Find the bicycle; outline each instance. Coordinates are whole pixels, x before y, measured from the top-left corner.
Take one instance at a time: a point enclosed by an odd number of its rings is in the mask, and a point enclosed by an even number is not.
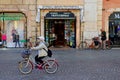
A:
[[[108,40],[105,41],[105,45],[107,50],[110,50],[113,46],[113,42],[112,41],[108,39]],[[101,44],[104,44],[100,41],[100,37],[101,36],[97,37],[99,42],[99,46],[98,49],[103,49],[103,45]]]
[[[82,50],[91,49],[96,49],[98,48],[94,46],[94,42],[92,40],[91,44],[88,44],[87,40],[86,38],[83,42],[82,40],[78,46],[78,48]],[[90,41],[90,40],[89,39],[89,41]]]
[[[99,37],[96,38],[98,38],[98,42],[96,47],[93,41],[90,45],[89,45],[86,40],[88,39],[85,39],[85,41],[81,41],[79,45],[78,44],[78,48],[83,50],[88,49],[98,49],[96,50],[101,49],[103,49],[102,44],[102,43],[103,42],[99,41]],[[106,40],[106,49],[110,50],[112,48],[113,42],[110,40]]]
[[[110,50],[113,46],[113,42],[110,40],[106,40],[105,44],[106,46],[106,50]],[[102,42],[99,42],[98,49],[103,49],[103,47]]]
[[[23,56],[24,60],[20,61],[18,65],[18,67],[19,71],[23,74],[27,74],[31,73],[34,68],[34,67],[40,70],[43,69],[48,73],[55,73],[58,69],[58,64],[55,58],[53,58],[45,57],[43,60],[43,64],[37,64],[34,59],[32,55],[31,56],[32,53],[30,49],[25,50],[22,54],[22,58]]]

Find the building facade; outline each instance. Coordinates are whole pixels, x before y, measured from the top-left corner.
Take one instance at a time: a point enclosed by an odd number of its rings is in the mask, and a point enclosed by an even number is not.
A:
[[[13,39],[12,36],[12,31],[15,29],[20,35],[21,45],[23,41],[30,37],[34,40],[36,39],[36,37],[41,35],[45,37],[46,42],[48,42],[50,46],[51,44],[55,46],[67,46],[77,48],[81,40],[88,39],[88,41],[92,41],[91,40],[94,36],[98,36],[100,34],[100,30],[102,27],[102,9],[103,1],[101,0],[69,0],[50,0],[52,1],[46,0],[45,1],[41,0],[0,0],[0,31],[2,31],[6,32],[7,36],[7,46],[9,47],[13,47],[14,45]]]
[[[68,2],[70,3],[66,3],[69,1],[59,0],[55,1],[48,2],[50,1],[45,1],[39,0],[38,3],[38,15],[41,15],[38,18],[38,22],[40,23],[41,27],[41,35],[44,35],[46,40],[49,44],[51,44],[59,46],[63,46],[67,45],[71,47],[76,47],[77,44],[75,44],[80,42],[80,38],[81,22],[83,15],[83,0],[70,1]]]
[[[81,40],[88,39],[88,42],[92,41],[92,38],[99,35],[100,33],[100,31],[99,31],[102,27],[102,0],[84,0],[68,1],[60,0],[54,1],[48,2],[50,1],[43,1],[43,2],[40,0],[38,2],[38,10],[37,21],[40,23],[41,27],[41,35],[44,35],[47,43],[52,44],[54,42],[53,46],[54,45],[66,46],[65,45],[72,47],[76,47],[77,48]],[[70,3],[67,3],[68,2]]]
[[[36,0],[0,0],[0,33],[1,31],[0,38],[0,42],[1,40],[1,36],[3,32],[6,33],[7,37],[7,47],[14,47],[15,44],[13,40],[14,40],[13,34],[14,32],[18,32],[18,33],[20,37],[21,48],[22,47],[24,47],[24,43],[28,37],[33,37],[34,39],[36,32],[36,20],[35,22],[36,14]]]
[[[115,47],[116,46],[120,46],[120,4],[119,6],[120,2],[119,0],[113,0],[115,1],[111,0],[104,0],[103,3],[103,7],[102,11],[103,15],[102,22],[103,24],[102,25],[103,29],[107,32],[108,39],[112,40],[112,41]]]

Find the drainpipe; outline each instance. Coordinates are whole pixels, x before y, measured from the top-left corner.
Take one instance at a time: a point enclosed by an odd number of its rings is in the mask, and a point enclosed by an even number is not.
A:
[[[83,41],[84,35],[84,24],[85,20],[84,15],[84,5],[83,8],[80,9],[81,13],[80,11],[80,39],[81,41],[79,42]],[[82,43],[82,47],[83,49],[83,45]]]
[[[37,43],[37,31],[38,23],[36,23],[35,34],[36,32],[35,37],[36,35],[36,41]],[[36,11],[36,16],[37,14],[37,0],[35,0],[36,2],[35,1]]]

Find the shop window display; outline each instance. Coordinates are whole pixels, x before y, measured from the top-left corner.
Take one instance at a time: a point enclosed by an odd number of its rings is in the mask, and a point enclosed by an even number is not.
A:
[[[25,27],[25,16],[21,13],[12,13],[8,12],[10,13],[4,13],[4,12],[0,14],[0,19],[1,25],[0,26],[2,27],[1,30],[5,32],[6,32],[7,38],[7,47],[15,47],[14,38],[14,34],[12,33],[18,32],[18,33],[20,37],[19,39],[21,40],[19,41],[24,40],[26,39],[25,30],[26,32]],[[24,43],[20,42],[21,47],[24,47]]]

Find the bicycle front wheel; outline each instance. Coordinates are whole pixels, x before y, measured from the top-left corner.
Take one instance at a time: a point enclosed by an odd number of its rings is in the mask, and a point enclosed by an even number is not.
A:
[[[79,49],[84,50],[82,49],[87,49],[88,47],[88,46],[86,42],[81,42],[78,47]]]
[[[27,74],[31,73],[33,69],[33,66],[32,62],[31,62],[27,60],[22,60],[24,61],[19,62],[18,68],[21,73],[23,74]]]
[[[48,61],[44,64],[44,68],[47,73],[55,73],[57,71],[58,67],[58,65],[56,61],[54,60],[46,60]]]

